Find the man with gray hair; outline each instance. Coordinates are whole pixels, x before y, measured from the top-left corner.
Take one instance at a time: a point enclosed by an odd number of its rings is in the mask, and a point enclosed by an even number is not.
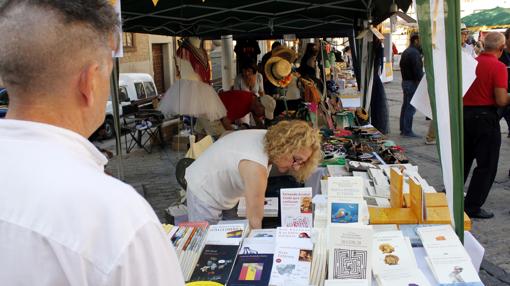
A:
[[[105,174],[103,169],[108,160],[86,139],[103,122],[106,103],[110,90],[109,78],[112,70],[112,51],[115,47],[115,35],[119,24],[114,10],[108,0],[2,0],[0,4],[0,77],[9,92],[10,104],[6,119],[0,120],[0,253],[0,285],[184,285],[177,257],[154,212],[145,200],[136,193],[133,188]]]
[[[502,33],[496,32],[489,32],[485,38],[485,51],[481,53],[477,59],[476,78],[463,98],[464,112],[464,178],[466,182],[474,160],[476,160],[476,165],[465,198],[464,210],[472,218],[488,219],[494,217],[493,213],[481,208],[485,202],[495,178],[497,171],[501,138],[499,119],[497,112],[497,107],[504,107],[510,103],[510,99],[507,94],[507,70],[505,65],[498,61],[505,47],[505,39]]]

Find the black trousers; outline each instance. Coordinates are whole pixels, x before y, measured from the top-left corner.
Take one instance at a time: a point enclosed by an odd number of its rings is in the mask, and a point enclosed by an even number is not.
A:
[[[498,114],[497,116],[496,108],[492,107],[476,106],[478,107],[464,106],[464,183],[467,180],[473,161],[476,160],[476,166],[473,171],[473,175],[470,182],[465,199],[464,210],[474,212],[478,211],[485,202],[490,190],[496,176],[501,142],[501,135]]]

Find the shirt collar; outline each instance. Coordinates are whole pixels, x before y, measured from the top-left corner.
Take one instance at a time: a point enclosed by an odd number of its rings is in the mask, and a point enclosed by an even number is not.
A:
[[[494,54],[485,52],[483,52],[479,54],[479,56],[483,56],[492,57],[495,59],[497,59],[497,58]]]
[[[92,161],[96,167],[104,169],[104,167],[108,161],[104,155],[91,143],[85,138],[79,134],[73,131],[59,127],[43,123],[28,121],[8,119],[0,119],[0,139],[13,139],[26,140],[38,142],[51,142],[62,146],[86,160]]]

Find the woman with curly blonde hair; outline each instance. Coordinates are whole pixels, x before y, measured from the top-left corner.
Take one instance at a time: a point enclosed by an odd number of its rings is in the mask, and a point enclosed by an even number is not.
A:
[[[261,227],[264,210],[264,203],[267,180],[271,167],[277,168],[279,172],[292,174],[301,183],[308,178],[317,166],[320,159],[320,135],[307,122],[295,120],[296,121],[282,121],[266,130],[244,130],[231,133],[221,138],[206,150],[186,171],[188,211],[190,221],[204,220],[214,224],[229,214],[224,211],[230,210],[238,203],[241,196],[246,198],[247,217],[251,228],[256,229]]]

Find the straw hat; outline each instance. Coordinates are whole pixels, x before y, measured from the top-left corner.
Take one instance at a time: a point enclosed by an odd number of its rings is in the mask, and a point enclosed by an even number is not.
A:
[[[278,46],[278,47],[271,51],[271,56],[274,57],[279,57],[284,59],[291,63],[293,63],[297,58],[297,54],[291,49],[284,46]]]
[[[280,46],[271,52],[271,57],[266,63],[264,67],[264,72],[268,80],[274,85],[278,87],[285,87],[290,84],[291,78],[292,64],[296,59],[297,55],[293,50],[282,46]]]
[[[264,67],[264,71],[267,78],[272,84],[278,87],[285,87],[290,84],[292,67],[290,62],[282,58],[278,57],[271,57],[266,63]]]

